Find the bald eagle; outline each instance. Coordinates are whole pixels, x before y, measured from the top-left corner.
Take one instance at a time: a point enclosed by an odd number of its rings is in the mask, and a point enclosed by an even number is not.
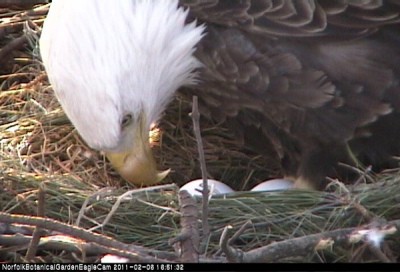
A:
[[[400,5],[399,1],[305,0],[258,1],[244,0],[133,0],[106,1],[92,0],[53,0],[48,16],[44,24],[40,41],[41,56],[51,84],[64,110],[82,137],[92,148],[104,151],[114,167],[127,181],[137,184],[150,184],[158,182],[166,176],[167,171],[158,172],[148,141],[148,134],[151,124],[157,121],[177,90],[184,86],[186,94],[198,95],[203,115],[219,120],[226,120],[243,139],[248,139],[256,147],[268,142],[280,160],[285,176],[296,181],[298,187],[323,188],[325,177],[339,175],[338,162],[353,163],[356,156],[360,162],[378,167],[393,164],[392,155],[400,155]]]

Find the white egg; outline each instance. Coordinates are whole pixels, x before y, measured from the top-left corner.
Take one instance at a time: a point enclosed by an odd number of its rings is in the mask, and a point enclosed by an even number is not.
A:
[[[107,254],[101,258],[101,263],[128,263],[129,261],[129,259],[110,254]]]
[[[253,191],[270,191],[285,190],[293,188],[294,186],[293,182],[288,180],[282,179],[273,179],[266,181],[259,184],[250,190]]]
[[[225,184],[219,181],[211,179],[208,179],[209,196],[210,195],[215,195],[226,194],[234,192],[232,188]],[[189,192],[192,196],[202,196],[203,183],[203,179],[197,179],[187,183],[179,189],[181,190],[185,190]]]

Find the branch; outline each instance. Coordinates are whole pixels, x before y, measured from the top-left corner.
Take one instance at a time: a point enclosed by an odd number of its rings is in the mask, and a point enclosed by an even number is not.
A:
[[[202,176],[203,181],[202,202],[202,212],[203,234],[203,241],[207,241],[210,234],[210,228],[208,222],[208,204],[209,194],[207,176],[206,164],[205,160],[203,144],[200,129],[200,124],[199,122],[200,118],[200,114],[198,108],[198,96],[193,96],[192,116],[194,132],[196,138],[198,150]]]
[[[330,231],[317,234],[309,235],[272,243],[266,246],[262,247],[246,252],[230,247],[226,237],[225,240],[224,245],[227,256],[229,255],[229,260],[233,262],[242,262],[246,263],[263,262],[276,262],[286,258],[291,258],[297,256],[306,256],[311,253],[316,251],[325,249],[334,246],[350,244],[354,244],[364,240],[369,244],[374,245],[374,235],[378,233],[378,234],[382,235],[382,239],[387,235],[394,234],[400,226],[400,220],[395,220],[379,226],[368,226],[353,228],[348,228]]]
[[[26,254],[25,257],[28,261],[32,260],[36,254],[37,250],[41,237],[44,233],[43,229],[37,226],[36,226]],[[37,214],[39,217],[43,217],[45,212],[45,192],[44,183],[41,183],[39,187],[38,196],[38,210]]]
[[[10,214],[4,212],[0,212],[0,222],[12,224],[12,223],[32,225],[46,229],[56,231],[67,234],[74,237],[78,237],[86,241],[97,243],[99,247],[108,253],[128,258],[132,261],[139,262],[165,262],[169,260],[157,259],[157,253],[154,251],[155,258],[148,255],[151,251],[139,246],[129,245],[123,243],[112,239],[112,238],[99,234],[90,232],[84,229],[59,222],[53,219],[22,215]]]
[[[17,8],[22,9],[31,8],[36,5],[41,4],[46,4],[50,1],[46,0],[3,0],[1,1],[0,2],[0,8]]]
[[[124,193],[118,197],[116,202],[113,204],[112,208],[102,223],[97,226],[91,228],[89,231],[93,231],[97,229],[105,227],[106,225],[115,213],[119,207],[122,201],[131,201],[133,194],[144,192],[147,192],[159,190],[170,188],[175,188],[175,184],[167,184],[165,185],[161,185],[155,186],[136,189],[130,190]],[[84,203],[84,205],[88,205],[86,204]]]
[[[186,262],[197,263],[199,260],[199,247],[200,243],[198,223],[198,212],[196,202],[187,191],[184,190],[179,192],[179,198],[181,214],[181,225],[182,229],[179,235],[175,238],[170,240],[170,244],[176,244],[179,242],[181,254],[181,261]]]
[[[41,242],[39,246],[40,250],[55,251],[53,250],[62,251],[76,253],[80,254],[84,250],[88,256],[95,256],[104,255],[110,253],[110,249],[108,247],[102,246],[92,242],[88,242],[66,235],[60,234],[55,235],[43,236],[42,235]],[[29,244],[33,236],[20,234],[17,234],[12,234],[0,235],[0,244],[4,247],[0,249],[0,255],[6,251],[10,251],[9,246],[15,247],[17,246],[24,250],[23,246]],[[157,255],[157,258],[167,259],[169,262],[173,261],[177,261],[177,256],[173,253],[165,251],[157,251],[146,249],[146,251],[154,253]]]

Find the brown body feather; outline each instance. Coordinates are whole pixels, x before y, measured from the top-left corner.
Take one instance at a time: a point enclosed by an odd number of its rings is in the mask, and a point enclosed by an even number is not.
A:
[[[346,145],[366,164],[372,164],[375,168],[390,166],[391,155],[400,155],[400,87],[399,83],[400,67],[400,1],[366,1],[324,0],[308,1],[304,0],[284,1],[181,0],[181,4],[191,8],[191,18],[207,24],[207,34],[199,44],[196,55],[204,65],[200,72],[201,83],[188,93],[194,93],[200,97],[204,114],[220,120],[228,120],[245,139],[250,139],[253,145],[263,145],[267,140],[282,161],[284,174],[306,181],[315,188],[323,188],[325,176],[338,176],[337,162],[351,162]]]

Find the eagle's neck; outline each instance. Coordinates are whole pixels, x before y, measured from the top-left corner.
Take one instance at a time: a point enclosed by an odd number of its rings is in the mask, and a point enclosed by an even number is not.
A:
[[[133,56],[132,68],[128,71],[139,71],[135,74],[141,77],[136,79],[135,86],[145,86],[142,90],[141,94],[143,103],[144,111],[148,111],[147,119],[151,122],[157,120],[159,116],[173,96],[174,92],[181,86],[193,83],[195,78],[194,70],[199,67],[200,63],[193,55],[196,45],[203,36],[204,26],[196,26],[196,22],[189,24],[184,24],[189,11],[178,6],[178,1],[143,0],[139,1],[134,1],[134,11],[130,14],[126,14],[126,20],[132,20],[129,30],[129,34],[132,38],[131,48]]]
[[[87,0],[53,0],[42,34],[40,47],[43,61],[54,89],[66,113],[84,139],[91,147],[102,150],[124,148],[128,139],[121,128],[124,117],[130,115],[135,119],[143,115],[147,127],[158,119],[175,92],[181,86],[193,82],[195,69],[200,65],[198,61],[193,55],[196,45],[203,35],[204,26],[196,26],[195,22],[190,24],[184,24],[189,12],[178,6],[178,0],[127,0],[109,1]]]

